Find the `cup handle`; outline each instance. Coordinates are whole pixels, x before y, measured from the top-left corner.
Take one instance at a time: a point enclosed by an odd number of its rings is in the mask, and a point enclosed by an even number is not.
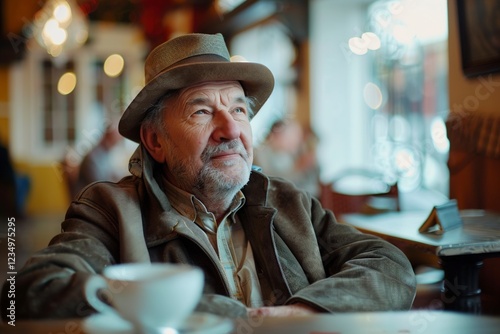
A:
[[[94,275],[90,277],[85,284],[84,291],[87,302],[96,310],[101,313],[106,313],[119,314],[114,308],[102,301],[99,297],[99,290],[108,290],[108,286],[106,280],[101,276]]]

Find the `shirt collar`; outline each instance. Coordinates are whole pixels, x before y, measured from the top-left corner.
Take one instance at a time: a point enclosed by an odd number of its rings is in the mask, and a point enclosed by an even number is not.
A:
[[[201,201],[192,194],[185,191],[177,187],[171,183],[163,176],[162,179],[164,186],[164,190],[173,208],[179,212],[182,215],[192,221],[196,220],[197,215],[201,215],[205,217],[208,214],[212,215]],[[238,211],[245,203],[245,197],[242,191],[239,191],[235,196],[228,212],[224,219]]]

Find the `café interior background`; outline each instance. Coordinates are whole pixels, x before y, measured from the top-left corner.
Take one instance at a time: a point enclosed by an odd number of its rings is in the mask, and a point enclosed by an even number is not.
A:
[[[22,209],[18,221],[25,220],[24,248],[30,250],[45,246],[51,235],[57,232],[71,198],[68,188],[68,180],[85,153],[96,144],[104,126],[115,116],[119,115],[143,85],[143,63],[148,51],[163,41],[178,34],[190,32],[223,33],[233,55],[240,54],[248,60],[266,64],[276,76],[276,88],[272,97],[253,122],[256,147],[262,143],[271,124],[279,118],[292,118],[315,134],[320,183],[327,185],[348,170],[370,170],[382,174],[386,180],[397,181],[404,209],[428,209],[442,198],[457,198],[459,209],[483,209],[499,211],[499,173],[500,142],[498,74],[469,78],[462,71],[456,1],[434,0],[371,1],[367,0],[249,0],[46,0],[3,0],[0,7],[2,35],[0,45],[0,143],[8,149],[15,171],[25,190],[17,199]],[[135,143],[125,142],[114,153],[117,168],[126,170],[128,158],[135,148]],[[454,126],[446,126],[451,119]]]

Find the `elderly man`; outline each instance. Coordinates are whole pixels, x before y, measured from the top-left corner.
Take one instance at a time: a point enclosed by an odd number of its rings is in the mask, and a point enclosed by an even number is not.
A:
[[[198,309],[228,316],[264,315],[277,316],[323,312],[401,310],[410,308],[415,294],[415,277],[407,258],[395,247],[375,237],[362,234],[348,226],[337,223],[332,212],[323,209],[318,201],[288,182],[270,177],[253,169],[252,133],[250,121],[272,92],[274,80],[270,71],[261,64],[231,61],[222,35],[189,34],[172,39],[153,50],[145,62],[146,85],[125,111],[120,121],[119,130],[122,135],[141,144],[128,164],[131,174],[117,183],[99,182],[84,189],[71,204],[59,235],[52,240],[49,247],[34,255],[17,276],[17,317],[65,317],[84,316],[94,312],[83,297],[82,289],[90,276],[101,273],[104,267],[122,262],[161,262],[186,263],[201,267],[205,274],[204,295]]]

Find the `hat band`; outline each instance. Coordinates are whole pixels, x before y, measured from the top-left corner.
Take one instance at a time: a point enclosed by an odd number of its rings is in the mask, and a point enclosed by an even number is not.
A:
[[[202,55],[198,55],[185,58],[179,61],[159,70],[149,67],[145,68],[145,73],[146,83],[148,83],[152,80],[157,76],[165,72],[170,70],[175,67],[178,67],[196,63],[203,63],[218,62],[216,63],[225,62],[230,62],[228,59],[222,56],[214,54],[204,54]]]

